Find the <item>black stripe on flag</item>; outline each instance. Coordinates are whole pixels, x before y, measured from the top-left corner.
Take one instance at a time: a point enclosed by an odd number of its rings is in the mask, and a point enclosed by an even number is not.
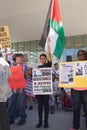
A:
[[[51,0],[50,4],[47,15],[44,27],[43,32],[41,38],[39,42],[39,44],[44,50],[46,41],[48,34],[49,30],[48,21],[49,16],[52,3],[52,0]]]

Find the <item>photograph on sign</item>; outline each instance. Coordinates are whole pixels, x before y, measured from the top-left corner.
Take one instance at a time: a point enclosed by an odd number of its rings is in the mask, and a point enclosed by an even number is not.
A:
[[[61,83],[64,84],[73,84],[74,80],[74,75],[73,66],[74,68],[73,64],[67,64],[69,65],[65,64],[62,64],[61,67]]]
[[[76,65],[76,76],[87,76],[87,62],[77,62]]]

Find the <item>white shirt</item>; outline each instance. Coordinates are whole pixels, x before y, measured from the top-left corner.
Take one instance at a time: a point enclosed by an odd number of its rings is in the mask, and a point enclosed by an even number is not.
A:
[[[59,71],[57,70],[53,70],[52,74],[53,73],[56,77],[57,76],[59,75]]]
[[[8,83],[8,78],[11,74],[10,70],[9,65],[3,58],[0,58],[0,102],[6,102],[7,98],[11,96],[12,93]]]

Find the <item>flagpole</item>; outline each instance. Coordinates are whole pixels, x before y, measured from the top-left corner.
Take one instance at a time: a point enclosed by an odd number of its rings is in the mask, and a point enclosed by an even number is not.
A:
[[[41,38],[39,42],[39,45],[42,46],[43,50],[44,48],[44,43],[47,41],[45,39],[47,38],[46,34],[47,35],[49,31],[49,27],[47,25],[50,12],[50,10],[52,3],[53,0],[51,0],[49,5],[48,12],[46,18],[46,19],[43,31]]]

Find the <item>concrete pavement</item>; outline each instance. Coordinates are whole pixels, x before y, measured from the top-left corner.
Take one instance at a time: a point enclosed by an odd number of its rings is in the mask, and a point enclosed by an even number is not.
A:
[[[49,114],[49,126],[48,130],[69,130],[69,129],[72,125],[72,113],[71,111],[67,112],[62,110],[59,108],[59,110],[56,106],[55,109],[55,114]],[[37,109],[37,105],[35,102],[33,105],[33,108],[34,106],[33,110],[26,110],[27,112],[27,118],[26,123],[22,126],[17,126],[17,124],[18,120],[15,120],[15,122],[12,126],[11,124],[11,130],[39,130],[37,129],[42,130],[46,129],[42,127],[40,128],[36,128],[36,124],[38,123],[38,116]],[[80,130],[85,130],[85,118],[81,116],[81,126]]]

